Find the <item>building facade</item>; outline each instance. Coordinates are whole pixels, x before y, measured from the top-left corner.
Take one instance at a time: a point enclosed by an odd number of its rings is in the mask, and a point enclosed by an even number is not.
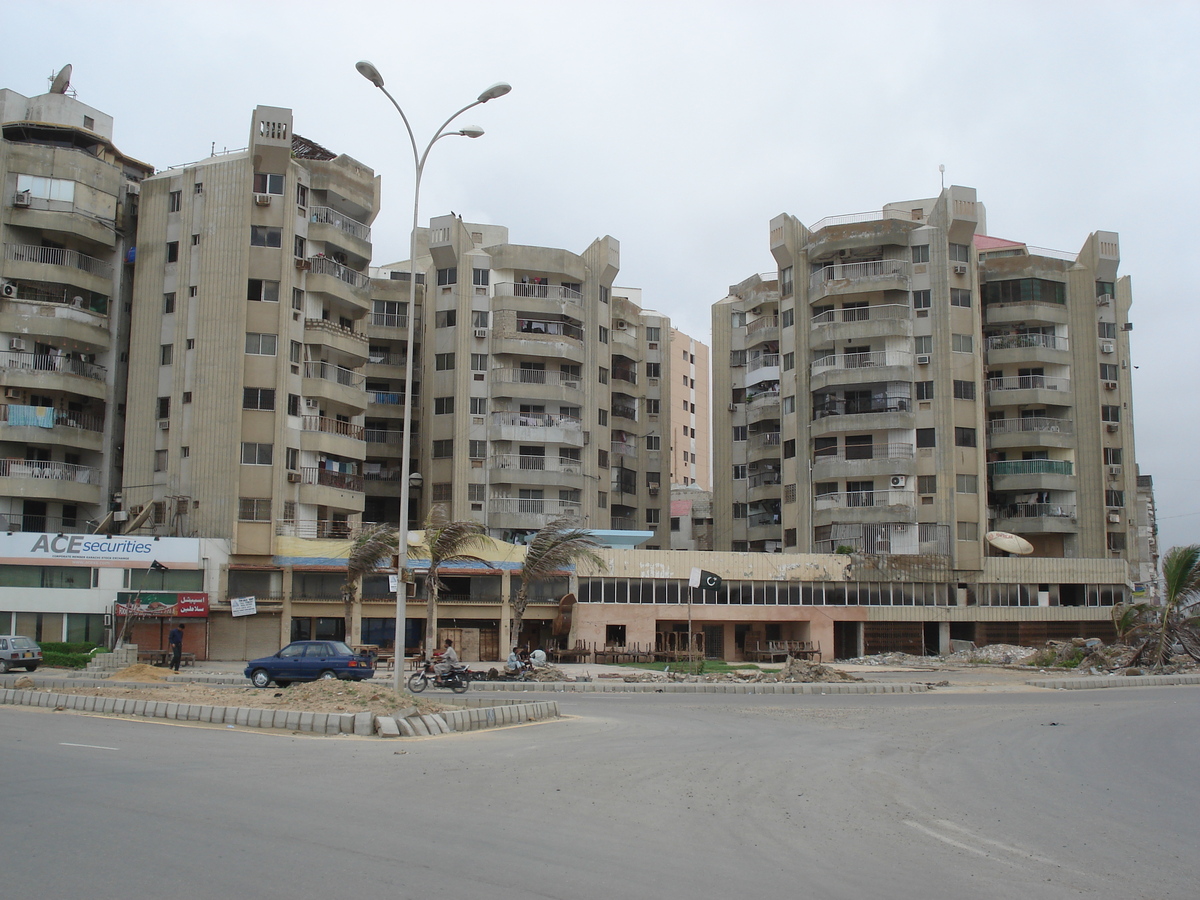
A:
[[[709,347],[675,328],[670,331],[670,356],[677,374],[671,381],[670,407],[672,424],[671,481],[673,485],[694,485],[703,490],[710,490],[712,486],[710,368]]]

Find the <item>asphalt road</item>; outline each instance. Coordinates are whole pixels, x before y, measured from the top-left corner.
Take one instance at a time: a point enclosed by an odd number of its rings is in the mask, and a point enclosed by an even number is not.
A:
[[[408,741],[291,735],[104,718],[0,707],[0,879],[7,897],[306,898],[662,898],[758,897],[845,898],[1116,898],[1138,900],[1196,897],[1200,874],[1197,834],[1200,689],[1177,687],[1007,694],[769,696],[656,694],[558,695],[566,720],[540,725]]]

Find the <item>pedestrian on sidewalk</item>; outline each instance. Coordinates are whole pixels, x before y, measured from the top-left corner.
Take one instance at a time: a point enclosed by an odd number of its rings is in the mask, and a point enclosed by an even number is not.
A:
[[[185,624],[177,624],[170,632],[168,637],[169,647],[171,651],[171,656],[169,667],[178,674],[180,667]]]

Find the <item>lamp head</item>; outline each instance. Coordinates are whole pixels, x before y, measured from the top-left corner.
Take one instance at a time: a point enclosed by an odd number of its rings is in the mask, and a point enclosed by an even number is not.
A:
[[[362,60],[355,64],[356,70],[365,78],[378,88],[384,88],[384,79],[375,66],[370,61]]]
[[[485,103],[491,100],[505,95],[512,90],[511,85],[503,82],[500,82],[493,85],[488,88],[478,96],[478,102]]]
[[[469,125],[464,127],[457,132],[460,135],[472,138],[476,138],[481,137],[485,133],[483,129],[476,125]]]

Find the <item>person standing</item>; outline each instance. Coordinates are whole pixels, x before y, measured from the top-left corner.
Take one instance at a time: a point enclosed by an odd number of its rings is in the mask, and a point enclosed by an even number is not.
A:
[[[168,639],[171,656],[169,667],[178,674],[180,667],[185,624],[177,624],[169,633]]]

